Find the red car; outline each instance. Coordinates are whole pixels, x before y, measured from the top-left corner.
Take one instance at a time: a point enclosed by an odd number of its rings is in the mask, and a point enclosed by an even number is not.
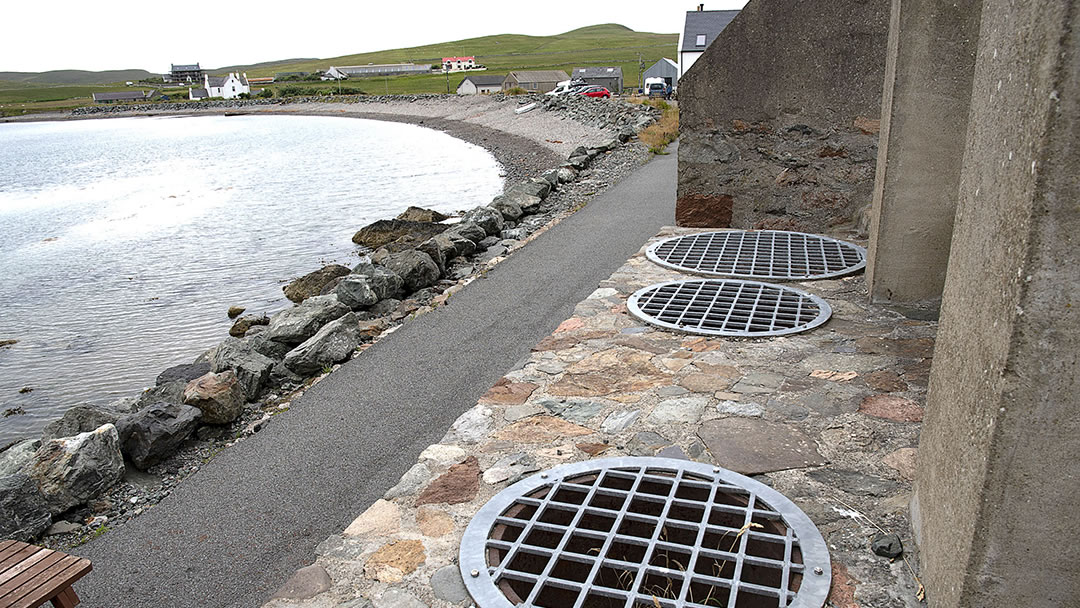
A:
[[[609,90],[602,86],[591,86],[581,90],[579,94],[595,98],[610,98],[611,94]]]

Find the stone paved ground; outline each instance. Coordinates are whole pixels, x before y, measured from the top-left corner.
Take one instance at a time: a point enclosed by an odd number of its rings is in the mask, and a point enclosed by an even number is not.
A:
[[[575,314],[536,347],[528,361],[498,382],[473,409],[461,416],[439,444],[430,446],[400,482],[341,533],[320,544],[318,562],[298,572],[266,607],[405,608],[471,606],[456,567],[460,539],[473,514],[498,491],[540,469],[596,457],[661,455],[688,458],[748,474],[790,497],[818,526],[831,550],[834,583],[829,604],[838,608],[919,606],[918,565],[907,512],[936,323],[908,319],[884,308],[868,304],[862,276],[797,284],[831,303],[834,315],[826,325],[806,334],[766,339],[703,338],[656,329],[637,320],[625,308],[630,293],[656,282],[689,278],[647,261],[643,248],[575,309]],[[871,539],[885,532],[897,534],[904,541],[905,557],[891,560],[872,553]],[[669,228],[655,238],[694,231]]]

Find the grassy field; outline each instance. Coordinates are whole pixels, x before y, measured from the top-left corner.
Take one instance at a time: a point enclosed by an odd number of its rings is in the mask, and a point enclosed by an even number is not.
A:
[[[307,72],[324,71],[333,66],[410,62],[438,64],[443,56],[475,56],[478,63],[487,66],[487,71],[474,73],[504,75],[513,70],[562,70],[570,74],[575,67],[605,66],[622,68],[626,88],[636,88],[639,83],[639,65],[643,71],[663,57],[675,58],[678,35],[636,32],[619,25],[608,24],[588,27],[553,36],[496,35],[424,46],[351,55],[336,58],[288,60],[248,66],[227,66],[210,73],[246,72],[249,77],[271,76],[280,72]],[[75,86],[42,85],[42,80],[62,73],[67,80],[90,78],[84,74],[64,71],[37,75],[27,74],[0,73],[0,115],[73,107],[92,103],[90,93],[128,89],[121,78],[113,85]],[[409,94],[454,92],[465,74],[435,74],[354,79],[343,82],[340,86],[370,94]],[[276,83],[268,87],[275,91],[290,84],[332,92],[338,88],[338,83],[314,82]]]

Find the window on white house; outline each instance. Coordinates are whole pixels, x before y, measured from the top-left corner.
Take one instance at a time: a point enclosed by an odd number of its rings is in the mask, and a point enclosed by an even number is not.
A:
[[[696,46],[705,46],[706,42],[706,35],[701,34],[703,35],[697,35],[696,40]]]

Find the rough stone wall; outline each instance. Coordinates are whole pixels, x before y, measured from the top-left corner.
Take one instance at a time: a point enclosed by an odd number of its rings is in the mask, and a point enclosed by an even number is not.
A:
[[[920,524],[922,571],[931,605],[945,608],[1056,607],[1075,606],[1080,593],[1080,520],[1076,516],[1080,495],[1080,434],[1078,368],[1080,353],[1080,265],[1077,236],[1080,232],[1080,9],[1072,0],[1029,3],[1016,0],[986,0],[983,5],[964,167],[919,456],[916,521]]]
[[[679,173],[676,221],[682,226],[779,228],[821,232],[841,224],[854,223],[865,231],[865,211],[871,203],[889,18],[889,0],[839,0],[827,3],[756,0],[749,3],[681,80],[679,88],[680,120]]]

